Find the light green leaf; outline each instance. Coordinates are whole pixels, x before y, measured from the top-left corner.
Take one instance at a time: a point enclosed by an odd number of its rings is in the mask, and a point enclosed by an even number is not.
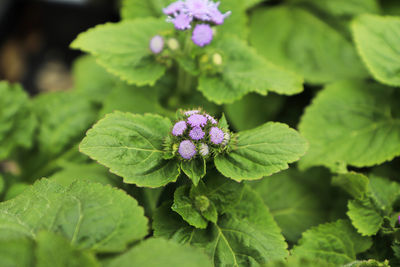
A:
[[[138,114],[151,113],[149,112],[162,114],[166,112],[159,103],[159,91],[157,87],[142,87],[130,86],[124,83],[118,83],[112,88],[108,88],[113,91],[111,91],[107,98],[103,100],[103,107],[101,111],[100,110],[100,115],[103,116],[116,110],[126,112],[130,112]]]
[[[221,154],[215,157],[215,164],[217,169],[225,176],[233,179],[237,181],[246,180],[258,179],[272,174],[288,168],[288,164],[297,161],[306,151],[308,146],[306,141],[294,130],[290,128],[285,124],[269,122],[251,130],[240,132],[236,135],[236,144],[233,144],[233,150],[226,154]]]
[[[372,259],[368,259],[370,260],[356,261],[352,262],[343,266],[344,267],[390,267],[389,262],[388,260],[383,261],[385,262],[380,262],[376,260]]]
[[[10,186],[8,188],[6,192],[4,197],[4,201],[7,200],[14,198],[24,192],[29,186],[27,183],[21,182],[17,182],[15,183],[14,183]]]
[[[109,73],[102,67],[97,64],[95,57],[87,55],[79,57],[74,63],[72,71],[74,79],[74,86],[75,90],[83,94],[85,98],[90,99],[97,102],[102,102],[113,90],[113,88],[118,80],[118,78],[113,75]]]
[[[350,172],[341,174],[338,175],[333,177],[332,180],[332,184],[340,187],[348,193],[353,197],[357,199],[362,199],[365,195],[367,193],[369,182],[369,178],[364,175],[360,173],[353,172]]]
[[[315,84],[320,84],[348,78],[364,78],[367,74],[351,43],[345,39],[346,38],[326,23],[304,9],[297,7],[280,6],[271,8],[272,7],[259,8],[252,14],[250,24],[250,42],[262,56],[274,63],[294,71],[302,75],[308,83]]]
[[[153,36],[173,29],[172,23],[166,23],[165,20],[159,20],[152,18],[144,18],[131,21],[125,21],[118,23],[108,23],[103,25],[99,25],[79,35],[71,45],[71,48],[80,49],[95,56],[98,63],[114,74],[130,84],[135,84],[139,86],[148,85],[154,85],[156,81],[164,75],[167,68],[156,61],[149,48],[149,42]]]
[[[230,11],[231,13],[226,19],[225,17],[224,23],[215,27],[216,33],[214,40],[221,38],[224,36],[229,35],[227,36],[234,35],[243,40],[247,39],[249,33],[248,26],[248,17],[246,11],[246,7],[248,0],[223,0],[219,6],[219,10],[223,13]]]
[[[204,95],[208,99],[218,104],[227,103],[231,103],[236,100],[251,92],[256,92],[265,96],[269,90],[281,94],[290,95],[299,93],[303,91],[302,78],[292,73],[278,67],[263,59],[250,47],[243,41],[233,37],[229,37],[216,41],[214,45],[217,50],[223,51],[223,69],[221,73],[217,75],[210,75],[204,74],[200,76],[198,88]]]
[[[66,239],[61,236],[48,232],[39,232],[36,239],[37,243],[36,252],[35,250],[36,258],[36,266],[41,267],[48,267],[52,266],[63,267],[79,267],[83,266],[88,267],[99,267],[100,265],[97,261],[94,255],[88,252],[78,250],[72,247],[70,243]],[[32,258],[32,265],[34,261]]]
[[[34,260],[34,242],[28,238],[12,239],[4,239],[0,237],[0,266],[9,267],[15,267],[13,266],[22,267],[29,267],[33,266]]]
[[[353,34],[357,47],[359,53],[373,77],[380,82],[393,86],[400,86],[400,18],[396,17],[369,15],[365,14],[360,16],[353,22],[352,27]]]
[[[230,104],[224,106],[224,110],[232,125],[236,129],[240,131],[243,130],[248,130],[256,127],[266,122],[275,118],[275,117],[283,106],[285,98],[281,96],[274,94],[268,94],[266,97],[251,93],[245,96],[240,100]]]
[[[357,233],[348,220],[338,220],[337,222],[322,224],[317,227],[312,228],[303,233],[302,237],[297,245],[292,249],[292,255],[296,257],[302,257],[312,259],[317,258],[338,265],[348,263],[355,260],[357,254],[366,251],[372,244],[371,239],[367,237],[363,237]]]
[[[123,251],[129,243],[143,238],[147,233],[147,220],[143,214],[143,209],[137,205],[137,201],[132,198],[122,191],[101,184],[77,181],[68,187],[64,187],[57,183],[43,178],[14,199],[0,203],[0,236],[6,238],[29,237],[35,239],[39,230],[46,230],[64,235],[75,248],[86,249],[101,252],[114,252]]]
[[[68,163],[63,166],[64,168],[51,176],[50,179],[64,186],[68,186],[76,180],[82,180],[90,182],[94,182],[99,183],[105,185],[118,186],[118,177],[114,176],[115,175],[110,174],[106,168],[98,164],[94,163],[87,164],[77,163]]]
[[[357,231],[363,235],[370,236],[375,235],[379,230],[383,222],[383,218],[379,212],[376,209],[369,199],[363,200],[350,200],[348,203],[348,210],[347,214],[351,220],[353,225],[357,230]]]
[[[29,148],[32,144],[32,138],[36,125],[36,120],[31,111],[31,104],[28,96],[20,85],[16,84],[11,84],[5,81],[0,81],[0,156],[0,160],[7,158],[17,147],[22,147]]]
[[[140,18],[147,17],[158,17],[162,15],[162,8],[164,8],[173,0],[151,0],[147,1],[137,0],[123,0],[121,10],[121,17],[123,20]]]
[[[303,232],[312,226],[315,226],[326,221],[328,216],[329,206],[325,203],[324,198],[329,198],[329,194],[325,193],[330,186],[329,181],[330,174],[314,169],[304,173],[301,173],[295,169],[290,169],[258,181],[253,181],[249,183],[255,191],[259,193],[264,202],[269,208],[274,218],[282,230],[283,234],[287,240],[294,242],[298,240]],[[316,190],[311,182],[318,183],[318,190]]]
[[[379,85],[358,81],[343,81],[326,86],[306,109],[299,126],[300,132],[310,143],[310,148],[307,154],[300,162],[302,168],[318,165],[333,166],[337,164],[347,164],[359,167],[371,166],[391,159],[400,154],[400,137],[398,133],[400,129],[400,119],[392,117],[391,111],[392,107],[390,103],[392,96],[390,88],[385,88]]]
[[[163,206],[158,209],[154,218],[155,236],[163,236],[174,240],[181,243],[189,243],[193,245],[205,248],[209,255],[211,256],[215,266],[245,266],[261,264],[274,260],[285,258],[287,256],[286,245],[279,229],[261,198],[253,191],[248,187],[244,187],[240,200],[236,199],[226,210],[225,214],[219,217],[217,224],[212,224],[205,230],[198,229],[191,227],[175,216],[168,212],[168,205]],[[237,184],[236,188],[240,190],[243,185]]]
[[[158,238],[150,238],[121,255],[111,260],[105,267],[116,267],[147,266],[180,267],[211,267],[212,265],[209,258],[200,250],[186,245],[181,245],[174,242]]]
[[[206,173],[206,163],[204,159],[202,158],[196,158],[196,159],[189,161],[182,161],[181,166],[182,171],[192,180],[193,184],[197,186],[198,182],[199,184],[200,179],[204,177]]]
[[[189,192],[190,188],[187,186],[182,186],[177,188],[174,194],[174,202],[171,209],[177,213],[188,223],[193,226],[197,228],[205,229],[209,223],[194,206],[192,201],[189,197]]]
[[[170,120],[157,115],[148,114],[146,115],[136,115],[128,113],[116,112],[107,115],[90,129],[80,145],[80,151],[107,167],[114,173],[124,178],[124,182],[137,184],[138,186],[155,187],[159,187],[176,180],[179,175],[179,163],[173,160],[168,161],[163,159],[163,143],[172,126]]]
[[[369,187],[370,195],[374,202],[376,206],[384,212],[388,213],[392,211],[392,207],[394,203],[400,196],[400,184],[394,181],[391,181],[387,179],[371,175],[370,178],[370,185]]]
[[[92,105],[87,99],[77,92],[53,92],[41,94],[34,99],[34,111],[39,121],[39,130],[38,134],[39,148],[41,151],[49,155],[54,155],[59,153],[70,145],[75,143],[83,137],[85,132],[95,120],[97,116],[97,108]],[[41,177],[32,177],[36,179]]]

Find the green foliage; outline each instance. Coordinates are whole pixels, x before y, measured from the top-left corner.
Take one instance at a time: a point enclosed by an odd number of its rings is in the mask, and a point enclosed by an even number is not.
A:
[[[209,267],[213,266],[207,256],[202,251],[186,245],[180,245],[174,242],[158,238],[152,238],[143,242],[121,255],[110,261],[106,266],[109,267],[119,267],[142,266],[153,266],[176,267]]]
[[[296,170],[290,169],[260,180],[249,183],[254,190],[259,193],[265,203],[269,208],[271,213],[281,229],[286,239],[295,243],[304,231],[311,227],[326,222],[329,209],[328,203],[325,203],[324,198],[329,199],[329,174],[319,169],[313,169],[303,173]],[[316,185],[318,185],[318,190],[315,190]]]
[[[322,224],[317,227],[312,228],[303,233],[298,245],[293,248],[292,255],[311,259],[318,258],[337,265],[348,263],[355,260],[357,254],[366,251],[372,244],[371,239],[360,236],[347,220],[338,220],[337,222]]]
[[[235,136],[236,139],[233,151],[227,154],[218,155],[215,159],[215,163],[216,167],[224,176],[229,177],[237,181],[259,179],[264,176],[268,176],[277,172],[288,168],[288,164],[298,160],[307,150],[307,142],[294,130],[283,124],[270,122],[251,130],[240,132]]]
[[[300,162],[302,167],[308,167],[318,165],[333,167],[340,163],[360,167],[370,166],[387,161],[400,154],[400,139],[397,133],[400,129],[399,118],[393,116],[392,111],[396,104],[391,104],[392,91],[382,86],[359,81],[343,81],[326,86],[317,96],[306,110],[299,125],[300,133],[310,142],[310,148],[307,154]]]
[[[298,73],[304,76],[306,82],[313,84],[321,84],[331,82],[339,79],[354,78],[361,78],[366,76],[365,71],[360,61],[352,44],[342,35],[326,23],[306,10],[298,7],[292,7],[281,6],[277,7],[258,8],[251,16],[250,29],[250,41],[261,55],[272,62],[285,67]],[[337,6],[336,1],[331,1],[333,6]],[[321,3],[317,5],[325,5]]]
[[[353,200],[349,201],[348,206],[348,210],[347,214],[351,220],[352,223],[359,233],[369,236],[373,235],[377,233],[381,227],[383,222],[383,218],[380,213],[376,209],[370,199],[363,200]]]
[[[170,120],[156,115],[134,115],[129,113],[115,112],[108,115],[97,123],[87,132],[87,136],[83,139],[79,150],[110,169],[110,171],[124,178],[124,182],[129,183],[133,183],[139,186],[154,187],[159,187],[176,180],[179,174],[178,163],[172,160],[168,161],[163,159],[163,145],[164,139],[169,133],[171,126]]]
[[[385,17],[374,15],[361,15],[356,19],[352,25],[353,34],[357,47],[359,53],[373,77],[380,82],[388,85],[400,87],[400,73],[399,69],[400,61],[400,18],[396,17]]]
[[[156,81],[164,75],[166,67],[156,62],[149,48],[149,43],[152,37],[159,33],[171,30],[171,25],[162,20],[150,18],[146,18],[130,21],[130,20],[118,23],[109,23],[97,26],[79,35],[71,45],[72,48],[79,49],[94,55],[98,63],[109,71],[128,83],[140,86],[147,85],[154,85]]]
[[[157,16],[161,16],[162,12],[162,8],[166,7],[168,3],[173,1],[165,0],[151,0],[147,1],[135,0],[122,0],[121,14],[121,18],[124,20],[140,18],[144,17]]]
[[[340,187],[352,196],[353,198],[358,199],[362,199],[365,195],[368,189],[369,181],[368,177],[362,174],[354,172],[349,172],[347,173],[340,174],[338,175],[333,177],[332,180],[332,184]]]
[[[230,103],[241,98],[245,95],[251,92],[256,92],[265,96],[269,90],[281,94],[290,95],[300,93],[303,89],[302,82],[302,78],[292,73],[278,67],[263,59],[250,47],[244,42],[232,36],[215,42],[215,49],[223,51],[223,69],[221,73],[214,75],[204,74],[200,76],[198,88],[204,95],[209,100],[219,104],[226,103]]]
[[[14,199],[0,203],[0,236],[4,239],[28,238],[37,239],[39,230],[46,230],[64,235],[74,247],[81,249],[88,249],[101,252],[114,252],[123,251],[130,242],[143,238],[147,233],[147,220],[143,215],[143,209],[137,205],[137,202],[122,191],[98,184],[81,181],[77,181],[66,188],[57,183],[43,178]]]
[[[196,186],[199,183],[200,179],[204,177],[206,174],[206,163],[204,159],[202,158],[197,158],[189,162],[187,161],[182,161],[181,164],[181,168],[182,170],[193,182]]]
[[[7,158],[17,147],[22,147],[29,148],[32,144],[32,138],[36,125],[36,118],[32,115],[30,102],[27,94],[23,90],[21,86],[17,84],[11,84],[2,80],[0,83],[0,154],[0,160]]]

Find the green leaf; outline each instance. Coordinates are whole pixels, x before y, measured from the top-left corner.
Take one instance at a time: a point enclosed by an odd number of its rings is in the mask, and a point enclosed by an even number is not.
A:
[[[294,2],[306,3],[311,5],[323,11],[335,16],[352,16],[367,13],[380,13],[380,6],[377,0],[333,0],[335,1],[329,0],[321,0],[317,1],[313,0],[290,0]]]
[[[233,179],[237,181],[246,180],[258,179],[264,176],[268,176],[272,174],[288,168],[288,164],[296,161],[307,151],[307,142],[294,130],[290,128],[285,124],[269,122],[251,130],[240,132],[236,135],[236,142],[232,151],[226,154],[221,154],[215,157],[215,164],[217,169],[225,176]]]
[[[209,223],[194,206],[191,199],[188,197],[190,188],[187,186],[182,186],[177,188],[174,194],[174,203],[171,208],[171,209],[177,213],[188,223],[193,226],[197,228],[205,229]]]
[[[138,114],[151,113],[149,112],[163,114],[166,112],[159,103],[159,95],[157,86],[155,87],[142,87],[130,86],[124,83],[119,83],[108,89],[112,89],[112,90],[105,100],[103,98],[103,107],[101,111],[100,110],[100,115],[103,116],[116,110],[126,112],[130,112]]]
[[[279,6],[271,8],[272,7],[259,8],[254,11],[251,17],[250,26],[250,42],[262,56],[274,63],[296,72],[302,75],[308,83],[315,84],[320,84],[348,78],[362,78],[366,76],[366,72],[356,53],[355,49],[349,41],[337,31],[320,19],[304,9],[296,7]],[[333,5],[337,6],[336,2],[331,1]]]
[[[338,220],[337,222],[322,224],[317,227],[312,228],[303,233],[302,237],[297,245],[292,249],[292,255],[296,257],[302,257],[312,259],[317,258],[338,265],[348,263],[355,260],[357,254],[366,251],[372,244],[371,239],[367,237],[363,237],[357,233],[348,220]]]
[[[158,17],[162,15],[162,8],[165,8],[171,0],[151,0],[147,1],[137,0],[123,0],[121,10],[121,18],[124,20],[140,18],[147,17]]]
[[[372,259],[368,259],[370,260],[356,261],[352,262],[343,266],[344,267],[390,267],[389,262],[388,260],[383,261],[385,262],[380,262],[376,260]]]
[[[384,212],[389,213],[392,211],[392,207],[394,203],[400,196],[400,184],[396,182],[388,180],[388,179],[375,176],[371,175],[370,178],[370,184],[369,189],[371,197],[378,208]]]
[[[0,236],[6,238],[29,237],[35,239],[39,230],[46,230],[64,235],[74,247],[81,249],[88,249],[100,252],[114,252],[123,251],[129,243],[143,238],[147,233],[147,220],[143,214],[143,209],[137,205],[137,201],[132,198],[122,191],[101,184],[77,181],[68,187],[64,187],[57,183],[43,178],[14,199],[0,203]]]
[[[246,7],[248,0],[223,0],[219,6],[219,10],[223,13],[230,11],[231,13],[224,21],[224,23],[215,28],[216,31],[215,40],[224,36],[229,36],[234,35],[239,38],[243,40],[247,39],[249,33],[248,26],[248,17],[246,11]]]
[[[29,186],[27,183],[21,182],[17,182],[8,187],[8,188],[4,197],[4,200],[9,200],[16,197],[17,196],[24,192]]]
[[[378,212],[373,204],[369,198],[364,200],[350,200],[348,203],[348,210],[347,214],[351,220],[353,225],[357,230],[357,231],[363,235],[370,236],[375,235],[379,230],[383,222],[383,218],[379,212]]]
[[[39,130],[38,135],[39,149],[43,152],[49,155],[54,155],[60,153],[70,145],[75,143],[83,137],[85,132],[95,120],[97,116],[97,109],[85,98],[80,94],[76,92],[53,92],[41,94],[34,99],[34,111],[39,121]],[[37,178],[41,177],[33,177]]]
[[[49,178],[54,181],[64,186],[68,186],[72,184],[76,180],[82,180],[90,182],[94,182],[99,183],[105,185],[117,186],[118,182],[117,177],[109,173],[107,169],[99,164],[93,163],[88,164],[76,163],[69,163],[65,164],[63,169],[57,172],[50,177]]]
[[[298,240],[303,232],[312,226],[314,226],[327,221],[329,207],[324,198],[330,198],[326,191],[330,188],[329,179],[329,173],[319,171],[313,169],[305,173],[301,173],[295,169],[290,169],[258,181],[253,181],[249,183],[255,191],[259,193],[265,203],[269,208],[274,218],[282,230],[283,234],[287,240],[294,242]],[[311,182],[318,183],[318,189],[317,191]]]
[[[283,106],[285,98],[281,96],[274,94],[269,94],[266,96],[261,96],[253,93],[245,96],[242,99],[235,102],[224,106],[224,110],[232,125],[235,129],[239,130],[248,130],[256,127],[270,120],[274,119]]]
[[[107,115],[90,129],[80,145],[80,151],[107,167],[114,173],[124,178],[124,182],[137,184],[138,186],[155,187],[159,187],[176,180],[179,175],[179,167],[178,162],[171,160],[168,161],[163,159],[163,143],[172,126],[170,120],[157,115],[148,114],[144,115],[136,115],[128,113],[115,112]]]
[[[72,71],[74,79],[74,86],[75,90],[83,94],[85,98],[90,99],[97,102],[102,102],[110,93],[118,80],[116,77],[109,73],[102,67],[97,64],[96,59],[92,56],[86,55],[80,57],[76,60],[74,62]]]
[[[343,81],[326,86],[306,109],[299,126],[300,132],[310,143],[310,148],[307,154],[300,162],[302,168],[318,165],[333,166],[337,164],[346,164],[358,167],[372,166],[392,159],[400,154],[400,137],[398,133],[400,129],[400,119],[392,117],[391,110],[395,105],[390,104],[392,96],[390,88],[386,88],[376,84],[372,84],[360,81]]]
[[[319,266],[328,267],[337,267],[336,265],[328,263],[325,261],[318,259],[314,259],[298,258],[291,256],[286,260],[284,261],[275,261],[262,266],[265,267],[315,267]]]
[[[22,147],[29,148],[32,144],[32,138],[36,125],[36,120],[31,111],[31,104],[28,96],[20,85],[16,84],[11,84],[5,81],[0,81],[0,156],[0,160],[7,158],[17,147]]]
[[[373,77],[380,82],[393,86],[400,86],[400,18],[396,17],[369,15],[365,14],[360,16],[353,22],[352,27],[353,34],[357,47],[359,53]]]
[[[111,260],[105,267],[117,267],[146,266],[180,267],[211,267],[212,265],[209,258],[200,250],[186,245],[181,245],[174,242],[158,238],[150,238],[121,255]]]
[[[178,216],[174,216],[168,209],[168,203],[157,210],[154,219],[155,236],[163,236],[181,243],[186,243],[205,248],[208,254],[211,256],[215,266],[245,266],[261,264],[274,260],[285,258],[287,256],[286,245],[279,229],[261,198],[253,191],[248,187],[243,187],[242,194],[240,199],[235,199],[223,215],[218,218],[217,224],[212,224],[205,230],[198,229],[191,227],[182,221]],[[236,183],[236,189],[240,191],[241,185]],[[231,180],[230,183],[235,184]]]
[[[80,49],[95,56],[99,64],[111,72],[130,84],[135,84],[139,86],[148,85],[154,85],[157,80],[163,76],[166,70],[165,66],[160,64],[156,61],[149,48],[149,43],[152,37],[163,32],[167,32],[173,28],[172,23],[166,23],[165,20],[159,20],[152,18],[144,18],[131,21],[130,20],[117,23],[108,23],[103,25],[99,25],[79,35],[71,45],[71,48]]]
[[[82,266],[89,267],[99,267],[100,265],[97,261],[94,255],[88,252],[78,250],[72,247],[70,243],[64,237],[48,232],[39,232],[36,239],[37,243],[37,247],[35,253],[36,257],[36,265],[34,266],[43,267],[55,266],[62,267],[78,267]]]
[[[29,267],[33,266],[34,260],[34,242],[28,238],[12,239],[4,239],[0,237],[0,266],[4,266],[9,267],[7,266]]]
[[[269,90],[281,94],[290,95],[299,93],[303,91],[302,78],[296,75],[278,67],[268,62],[262,58],[250,47],[243,41],[232,37],[219,39],[213,45],[213,49],[223,51],[223,69],[221,73],[216,75],[210,75],[204,74],[200,76],[198,88],[208,100],[212,101],[218,104],[234,102],[250,92],[256,92],[265,96]]]
[[[200,179],[204,177],[206,173],[206,163],[204,159],[202,158],[196,158],[196,159],[189,161],[182,161],[181,166],[182,171],[192,180],[193,184],[197,186],[198,182],[199,184]]]
[[[367,192],[369,183],[369,178],[364,175],[360,173],[353,172],[349,172],[347,173],[340,174],[338,175],[333,177],[332,180],[332,184],[340,187],[348,193],[354,198],[356,199],[360,199],[364,198],[364,197]]]

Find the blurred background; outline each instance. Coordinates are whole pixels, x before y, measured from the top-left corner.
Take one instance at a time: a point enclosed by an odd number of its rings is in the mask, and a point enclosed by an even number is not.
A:
[[[80,55],[79,51],[69,49],[69,44],[81,32],[100,23],[119,20],[118,10],[119,0],[0,0],[0,80],[7,80],[13,82],[19,82],[32,95],[46,91],[64,90],[71,88],[73,83],[70,71],[70,65],[75,58]]]

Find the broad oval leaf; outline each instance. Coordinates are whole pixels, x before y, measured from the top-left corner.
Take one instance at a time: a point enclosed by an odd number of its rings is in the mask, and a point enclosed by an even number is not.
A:
[[[149,114],[143,115],[136,115],[129,113],[115,112],[104,116],[106,117],[98,122],[87,132],[87,136],[83,139],[80,145],[80,151],[107,167],[114,173],[122,177],[126,183],[133,183],[139,186],[154,187],[159,187],[176,180],[179,174],[179,162],[172,160],[167,161],[163,159],[163,145],[165,137],[169,134],[170,129],[172,125],[169,119],[156,115]]]
[[[212,265],[210,259],[201,250],[185,245],[181,245],[174,242],[158,238],[151,238],[144,241],[123,254],[110,260],[106,267],[116,267],[147,266],[180,267],[211,267]]]
[[[237,181],[258,179],[272,174],[288,168],[288,164],[297,161],[306,152],[308,145],[305,139],[296,131],[290,128],[286,124],[270,122],[251,130],[240,132],[236,135],[235,143],[231,152],[216,156],[214,161],[217,169],[225,176],[233,179]]]
[[[352,29],[357,48],[360,55],[366,64],[370,72],[375,79],[385,84],[393,86],[400,86],[400,17],[385,17],[374,15],[365,14],[358,17],[352,24]]]
[[[103,25],[99,25],[81,34],[71,44],[71,48],[80,49],[95,56],[98,63],[104,67],[110,72],[116,75],[129,84],[135,84],[139,86],[148,85],[154,85],[157,80],[163,76],[166,70],[165,66],[158,63],[153,56],[149,47],[149,42],[153,36],[173,29],[172,24],[164,21],[152,18],[140,18],[142,19],[124,21],[119,23],[108,23]]]
[[[202,158],[197,158],[190,161],[182,161],[181,164],[181,168],[184,173],[192,180],[193,184],[197,186],[197,185],[202,177],[203,178],[206,174],[206,163],[204,159]]]
[[[274,63],[296,72],[302,75],[308,83],[315,84],[321,84],[334,81],[338,79],[355,78],[362,78],[368,75],[362,64],[352,44],[342,35],[331,26],[303,8],[292,6],[286,6],[282,5],[277,7],[272,7],[259,8],[251,15],[250,30],[250,42],[262,56]]]
[[[379,212],[372,203],[370,199],[366,199],[362,200],[350,200],[348,203],[348,210],[347,214],[351,221],[353,225],[357,230],[357,231],[363,235],[370,236],[375,235],[379,230],[383,222],[383,218]]]
[[[42,179],[26,190],[18,197],[0,204],[0,236],[6,238],[29,237],[35,239],[38,231],[45,230],[62,234],[69,240],[74,247],[101,252],[116,252],[124,250],[129,243],[143,238],[147,233],[147,221],[142,208],[138,206],[137,201],[129,196],[123,191],[99,184],[81,181],[77,181],[68,187],[64,187],[57,183],[46,179]]]
[[[369,181],[368,177],[360,173],[353,172],[349,172],[347,173],[339,174],[339,175],[332,177],[332,185],[338,186],[340,187],[352,196],[353,198],[358,199],[363,199],[366,194],[368,189]]]
[[[277,66],[263,59],[249,46],[243,41],[232,36],[215,42],[215,49],[223,51],[223,69],[221,73],[217,75],[210,75],[204,74],[200,76],[198,88],[204,95],[208,99],[218,104],[227,103],[231,103],[236,100],[251,92],[256,92],[265,96],[269,90],[281,94],[290,95],[299,93],[303,91],[302,78]]]
[[[392,159],[400,154],[400,119],[393,116],[392,111],[397,104],[391,104],[393,90],[380,85],[357,81],[343,81],[326,86],[315,98],[311,105],[307,107],[299,125],[300,133],[310,142],[310,148],[307,154],[300,161],[301,167],[305,168],[318,165],[323,165],[330,167],[340,164],[346,164],[358,167],[371,166]]]
[[[348,220],[339,220],[335,222],[323,224],[312,228],[303,233],[302,237],[297,245],[292,249],[292,255],[296,257],[302,257],[310,259],[314,259],[316,258],[339,265],[345,264],[355,260],[357,254],[365,251],[371,247],[372,243],[370,238],[359,235]]]

